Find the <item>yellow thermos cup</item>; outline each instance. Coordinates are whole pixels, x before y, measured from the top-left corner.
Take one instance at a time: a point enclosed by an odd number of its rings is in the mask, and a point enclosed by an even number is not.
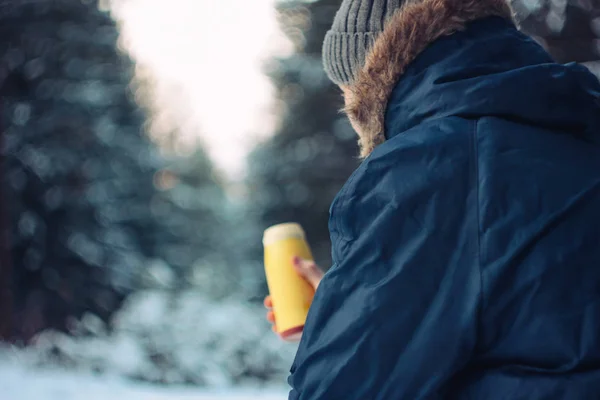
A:
[[[265,269],[269,290],[273,304],[277,329],[282,338],[289,340],[295,339],[301,335],[314,294],[314,290],[311,285],[298,275],[293,266],[293,260],[295,256],[308,260],[314,260],[306,240],[304,231],[300,225],[295,223],[286,223],[273,226],[266,230],[263,237]]]

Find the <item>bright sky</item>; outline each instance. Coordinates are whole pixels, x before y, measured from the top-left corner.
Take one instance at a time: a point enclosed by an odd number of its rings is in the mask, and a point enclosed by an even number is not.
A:
[[[261,71],[263,62],[275,53],[285,53],[290,48],[278,29],[273,0],[120,0],[113,3],[116,18],[121,21],[123,43],[139,65],[146,67],[155,80],[153,100],[158,111],[155,125],[166,128],[173,124],[181,125],[180,139],[186,148],[199,134],[217,165],[232,178],[242,177],[244,170],[244,157],[260,137],[272,133],[274,118],[270,113],[273,97],[271,84]]]

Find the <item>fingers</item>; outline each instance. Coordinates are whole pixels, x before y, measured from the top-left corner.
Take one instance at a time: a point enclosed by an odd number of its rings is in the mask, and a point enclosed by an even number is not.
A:
[[[267,296],[264,300],[264,306],[269,310],[266,315],[266,318],[268,322],[272,324],[272,330],[276,333],[278,333],[275,318],[275,314],[273,310],[272,312],[273,305],[271,296]]]
[[[270,296],[266,296],[263,303],[266,308],[271,309],[273,308],[273,304],[271,296],[269,295]]]
[[[316,289],[320,283],[324,275],[324,273],[317,265],[314,261],[305,260],[298,257],[294,257],[293,262],[294,267],[298,274],[308,281],[311,286]]]

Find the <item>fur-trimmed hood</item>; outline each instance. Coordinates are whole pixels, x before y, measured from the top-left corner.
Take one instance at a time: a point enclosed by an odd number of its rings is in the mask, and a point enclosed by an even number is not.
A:
[[[417,0],[408,2],[393,15],[387,22],[383,32],[379,35],[367,57],[364,66],[351,86],[345,90],[346,104],[345,110],[354,128],[358,132],[362,158],[368,156],[377,145],[385,141],[384,123],[387,106],[391,93],[409,64],[433,42],[442,37],[464,30],[469,22],[488,17],[497,16],[513,21],[512,9],[506,0]]]

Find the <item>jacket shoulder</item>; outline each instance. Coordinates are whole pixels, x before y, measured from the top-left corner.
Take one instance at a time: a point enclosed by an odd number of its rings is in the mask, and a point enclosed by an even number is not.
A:
[[[350,241],[361,233],[385,210],[395,209],[399,212],[407,212],[426,205],[440,193],[449,191],[457,195],[467,191],[465,176],[474,177],[476,161],[474,159],[473,142],[475,134],[476,122],[456,117],[448,117],[425,123],[390,139],[379,146],[369,155],[352,175],[335,198],[330,211],[330,228],[332,235],[338,235]],[[450,207],[444,202],[433,202],[438,207]]]

